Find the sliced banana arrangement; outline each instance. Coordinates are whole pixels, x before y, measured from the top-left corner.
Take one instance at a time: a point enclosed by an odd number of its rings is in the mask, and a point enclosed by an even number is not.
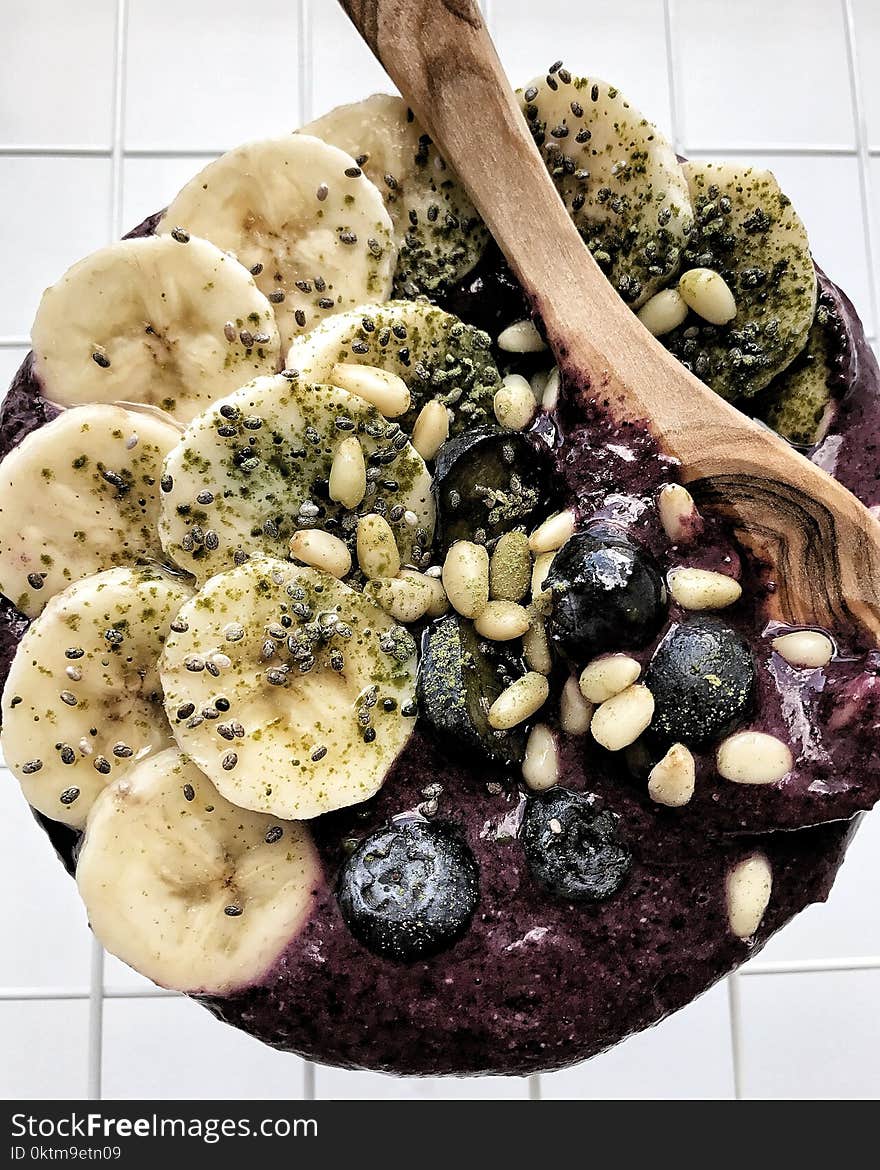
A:
[[[696,228],[684,251],[680,290],[691,311],[679,325],[662,337],[664,344],[702,380],[723,397],[732,401],[752,397],[790,364],[806,344],[816,311],[817,281],[805,227],[771,173],[727,163],[687,162],[683,167],[696,213]]]
[[[168,717],[179,746],[203,770],[227,799],[242,807],[291,819],[309,819],[328,811],[364,801],[378,791],[413,730],[415,710],[416,647],[412,637],[366,598],[326,573],[259,556],[239,568],[214,576],[191,602],[183,606],[165,648],[160,669]]]
[[[397,422],[389,422],[365,398],[333,386],[314,385],[300,377],[284,374],[255,380],[197,418],[166,457],[162,482],[161,540],[168,555],[202,581],[220,570],[233,567],[254,551],[287,557],[292,535],[300,530],[324,529],[353,545],[359,512],[379,511],[391,523],[403,562],[420,560],[433,535],[434,513],[430,474]],[[347,469],[344,487],[330,493],[335,465],[354,463],[351,438],[359,444],[364,465],[357,490],[350,494]]]
[[[595,78],[576,78],[560,65],[519,91],[521,106],[536,144],[571,216],[593,256],[621,297],[636,309],[676,274],[693,222],[691,199],[672,144],[615,87]]]
[[[436,401],[450,412],[449,434],[494,420],[493,397],[502,384],[488,335],[424,300],[397,300],[373,309],[368,305],[336,316],[295,341],[287,354],[287,365],[307,381],[345,385],[352,366],[370,367],[402,380],[409,393],[409,404],[394,417],[410,433],[416,428],[422,411]]]
[[[411,296],[444,290],[474,267],[490,240],[488,232],[456,176],[440,156],[401,98],[378,93],[362,101],[338,107],[305,126],[302,130],[340,148],[353,157],[383,195],[392,222],[398,251],[395,288],[398,295]]]
[[[207,405],[258,374],[273,372],[279,365],[280,341],[272,306],[240,263],[206,240],[178,231],[172,235],[122,240],[81,260],[44,293],[32,328],[34,370],[46,398],[63,405],[125,401],[155,405],[186,422]]]
[[[171,743],[170,730],[164,714],[157,662],[179,607],[193,594],[186,583],[160,570],[118,567],[79,581],[54,597],[24,635],[13,660],[3,695],[1,744],[7,765],[20,782],[28,802],[48,817],[80,829],[97,794],[114,778],[142,757]]]
[[[239,146],[208,165],[177,194],[157,228],[162,235],[199,235],[234,255],[252,273],[258,286],[272,304],[284,344],[328,315],[359,304],[383,302],[390,294],[396,258],[392,224],[379,191],[350,155],[307,134],[292,134]]]
[[[320,862],[307,828],[232,806],[198,769],[172,748],[139,762],[101,792],[90,813],[75,875],[93,932],[106,949],[161,986],[184,992],[223,995],[256,982],[274,963],[306,923],[322,881]]]
[[[158,531],[160,480],[163,459],[180,438],[180,430],[171,419],[105,404],[72,408],[26,437],[3,461],[0,470],[0,591],[30,618],[36,617],[55,594],[75,581],[105,568],[163,556]]]

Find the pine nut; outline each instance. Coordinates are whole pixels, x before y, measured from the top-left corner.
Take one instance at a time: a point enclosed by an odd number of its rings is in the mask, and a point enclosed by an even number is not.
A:
[[[694,756],[684,744],[676,743],[671,747],[660,761],[651,769],[648,779],[648,792],[651,800],[668,807],[681,807],[689,802],[694,793],[696,772]]]
[[[475,618],[487,604],[489,589],[489,558],[485,547],[468,541],[456,541],[446,555],[442,573],[442,582],[450,603],[458,613],[467,618]]]
[[[363,573],[370,579],[396,577],[400,570],[400,558],[393,531],[387,520],[375,513],[370,513],[360,518],[358,522],[356,544],[358,562]]]
[[[552,591],[544,589],[544,582],[548,574],[556,552],[548,552],[539,555],[536,559],[532,572],[531,583],[532,603],[539,612],[545,615],[549,613],[552,606]]]
[[[675,289],[664,289],[653,296],[642,306],[637,315],[642,324],[656,337],[663,336],[681,325],[687,317],[688,306],[680,292]]]
[[[293,534],[290,540],[290,551],[292,556],[306,564],[338,578],[343,578],[351,570],[351,556],[344,542],[331,534],[318,529],[301,529]]]
[[[557,550],[570,538],[574,531],[575,519],[573,511],[569,509],[548,518],[537,529],[533,531],[529,538],[529,547],[534,554],[538,554]]]
[[[506,533],[500,537],[490,558],[490,596],[494,599],[513,601],[520,601],[529,590],[532,563],[528,545],[528,539],[523,532],[514,530]]]
[[[515,323],[503,330],[497,339],[498,348],[506,352],[517,353],[534,353],[544,351],[547,347],[533,322],[529,318]]]
[[[536,411],[536,402],[528,381],[519,374],[508,374],[504,378],[501,386],[493,397],[493,407],[496,419],[503,428],[514,430],[523,430],[531,421]]]
[[[554,367],[550,372],[547,378],[542,396],[542,405],[543,409],[550,411],[554,410],[558,404],[561,381],[561,377],[558,367]]]
[[[529,616],[530,623],[529,627],[523,635],[523,654],[530,669],[542,674],[549,675],[552,669],[553,661],[549,640],[547,636],[544,619],[537,611],[534,606],[528,606],[526,611]]]
[[[475,619],[474,626],[478,634],[494,641],[507,641],[523,636],[530,626],[529,616],[525,608],[514,602],[495,600],[487,603]]]
[[[333,457],[329,478],[329,493],[331,499],[349,509],[357,507],[363,500],[366,490],[366,470],[363,450],[359,440],[353,436],[349,436],[340,443]]]
[[[720,273],[708,268],[695,268],[687,271],[679,278],[678,291],[688,306],[703,319],[715,325],[724,325],[736,317],[737,307],[733,293]]]
[[[378,578],[370,580],[364,590],[364,594],[396,621],[403,623],[416,622],[426,615],[433,601],[433,592],[427,583],[427,579],[417,580],[418,574],[393,578]]]
[[[714,571],[695,568],[675,568],[666,575],[670,593],[677,604],[688,611],[715,610],[725,608],[738,600],[742,593],[742,588],[734,578]]]
[[[530,377],[530,387],[534,396],[536,403],[540,404],[542,399],[550,371],[545,369],[544,371],[537,371]]]
[[[772,889],[772,869],[765,855],[756,853],[736,864],[727,876],[726,887],[728,921],[732,934],[741,939],[751,938],[759,927],[770,900]]]
[[[560,725],[563,731],[568,734],[577,736],[585,734],[589,729],[593,714],[593,706],[584,699],[576,678],[570,677],[566,682],[563,688],[560,700]]]
[[[522,766],[522,775],[527,787],[534,791],[543,791],[552,787],[558,782],[558,754],[554,735],[546,724],[536,724],[529,734]]]
[[[403,579],[412,579],[423,583],[430,591],[431,599],[425,615],[432,618],[440,617],[449,610],[450,605],[441,581],[439,577],[404,568],[398,576]]]
[[[730,736],[721,743],[717,751],[716,762],[719,773],[724,779],[741,784],[772,784],[780,780],[790,772],[793,766],[793,758],[789,746],[770,734],[754,731],[743,731]]]
[[[660,522],[669,540],[675,544],[686,542],[698,535],[702,528],[702,521],[691,494],[680,484],[667,484],[660,490],[657,503]]]
[[[827,635],[815,630],[798,630],[776,637],[772,642],[773,649],[789,664],[798,667],[818,668],[828,664],[834,654],[834,644]]]
[[[397,375],[373,366],[342,362],[335,365],[330,373],[330,382],[335,386],[339,387],[368,401],[387,418],[393,418],[406,412],[409,408],[411,399],[409,390],[402,378]]]
[[[634,742],[650,724],[654,711],[654,699],[648,688],[641,684],[636,684],[619,693],[597,707],[591,722],[591,732],[595,740],[602,746],[611,751],[618,751]]]
[[[580,676],[579,685],[584,698],[595,704],[603,703],[633,684],[641,675],[641,667],[638,661],[626,654],[610,654],[596,658],[585,667]]]
[[[488,721],[490,726],[498,730],[505,730],[520,724],[539,710],[547,700],[549,693],[549,683],[543,675],[536,672],[528,672],[513,682],[502,692],[491,706],[488,713]]]
[[[425,461],[433,460],[440,448],[449,437],[449,415],[446,407],[437,399],[433,399],[423,406],[416,419],[411,438],[412,445]]]

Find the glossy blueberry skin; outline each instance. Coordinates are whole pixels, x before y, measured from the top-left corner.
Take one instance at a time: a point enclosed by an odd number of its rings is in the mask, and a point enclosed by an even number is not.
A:
[[[544,585],[552,591],[553,600],[549,628],[552,639],[568,657],[581,663],[601,652],[638,649],[650,641],[659,631],[667,617],[667,594],[660,570],[648,551],[603,528],[576,533],[557,551]]]
[[[599,798],[589,793],[578,793],[557,787],[544,795],[530,798],[524,818],[521,833],[527,863],[533,879],[556,897],[579,902],[602,902],[612,897],[621,887],[632,864],[632,854],[623,840],[620,828],[621,818],[613,812],[604,809]]]
[[[479,899],[479,871],[469,847],[452,827],[441,822],[408,821],[389,825],[362,841],[343,866],[336,892],[341,913],[352,934],[369,950],[383,958],[402,963],[412,962],[447,949],[466,931]]]
[[[756,687],[756,670],[752,653],[745,639],[720,619],[710,615],[701,615],[672,626],[658,646],[646,671],[645,682],[655,699],[655,711],[648,738],[665,746],[678,741],[692,747],[704,745],[727,734],[737,723],[747,718],[753,707]]]

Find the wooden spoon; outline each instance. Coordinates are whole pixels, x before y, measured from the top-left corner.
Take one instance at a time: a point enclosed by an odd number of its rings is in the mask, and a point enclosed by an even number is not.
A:
[[[559,365],[564,382],[586,388],[619,418],[647,423],[664,448],[682,463],[682,478],[699,503],[712,505],[730,518],[740,538],[770,569],[777,588],[770,600],[770,614],[782,621],[839,630],[860,622],[874,642],[880,640],[880,524],[851,493],[769,430],[744,416],[694,377],[645,329],[612,288],[580,238],[539,156],[474,0],[340,0],[346,11],[460,178],[531,301]]]

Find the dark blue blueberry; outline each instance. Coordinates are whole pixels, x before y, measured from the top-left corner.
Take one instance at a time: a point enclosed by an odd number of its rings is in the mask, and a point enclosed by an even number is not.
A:
[[[581,662],[604,651],[641,648],[657,634],[667,617],[666,589],[658,566],[647,551],[608,529],[591,529],[572,536],[554,557],[544,586],[552,591],[552,612],[549,624],[551,637],[566,655]]]
[[[658,646],[646,672],[645,682],[655,699],[655,712],[649,731],[651,738],[666,745],[677,742],[697,747],[725,735],[736,723],[747,717],[753,705],[756,685],[755,665],[748,643],[735,631],[715,616],[697,616],[672,627]]]
[[[556,896],[570,901],[600,902],[612,897],[621,887],[632,864],[632,856],[621,835],[620,816],[604,808],[599,798],[589,793],[578,793],[556,787],[545,794],[530,798],[524,818],[521,833],[527,863],[533,879]]]
[[[341,914],[353,935],[371,952],[396,962],[411,962],[449,948],[466,931],[478,901],[478,866],[468,846],[452,827],[440,822],[413,822],[397,823],[378,831],[361,842],[342,868],[337,893]]]

